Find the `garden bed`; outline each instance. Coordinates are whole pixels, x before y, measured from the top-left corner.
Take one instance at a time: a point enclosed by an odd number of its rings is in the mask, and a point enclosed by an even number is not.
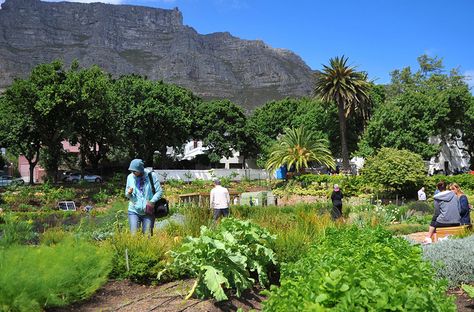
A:
[[[222,302],[217,302],[211,299],[205,300],[193,299],[183,300],[193,283],[193,280],[176,281],[158,286],[144,286],[125,280],[121,281],[111,281],[99,290],[93,297],[86,301],[75,304],[66,308],[52,309],[46,311],[51,312],[82,311],[86,312],[101,311],[128,311],[132,312],[137,311],[207,311],[211,312],[230,311],[237,311],[238,307],[246,311],[253,309],[258,311],[262,308],[262,301],[266,298],[259,294],[259,289],[253,289],[245,293],[241,298],[231,297],[228,301]]]

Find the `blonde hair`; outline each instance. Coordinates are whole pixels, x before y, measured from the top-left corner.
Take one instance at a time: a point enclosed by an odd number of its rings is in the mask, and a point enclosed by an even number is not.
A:
[[[449,187],[450,190],[454,191],[457,195],[461,195],[464,194],[460,186],[456,183],[451,183]]]

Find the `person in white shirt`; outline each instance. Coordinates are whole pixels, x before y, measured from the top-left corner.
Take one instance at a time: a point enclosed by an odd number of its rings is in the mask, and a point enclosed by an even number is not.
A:
[[[421,201],[426,201],[426,198],[425,189],[423,186],[418,192],[418,200]]]
[[[229,214],[230,195],[227,188],[221,186],[221,181],[217,179],[213,182],[215,183],[215,187],[211,190],[210,195],[210,206],[214,211],[214,221],[218,220],[220,216],[227,217]]]

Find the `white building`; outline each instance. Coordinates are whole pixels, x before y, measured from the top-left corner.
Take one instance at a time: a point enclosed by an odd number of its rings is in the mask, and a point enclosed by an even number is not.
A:
[[[428,172],[431,175],[439,173],[447,175],[466,170],[470,164],[470,158],[469,154],[462,149],[465,147],[462,141],[458,141],[448,142],[442,141],[440,137],[433,137],[428,140],[432,144],[440,145],[441,147],[440,153],[436,156],[431,158],[429,162],[427,162]]]
[[[246,159],[237,151],[233,151],[233,156],[229,158],[222,158],[219,163],[221,165],[218,167],[225,169],[256,169],[257,167],[255,160],[251,159]],[[194,140],[185,144],[182,154],[175,154],[173,149],[169,148],[167,154],[174,157],[178,160],[193,160],[196,156],[204,154],[207,148],[203,146],[203,141]],[[199,167],[195,169],[200,169]]]

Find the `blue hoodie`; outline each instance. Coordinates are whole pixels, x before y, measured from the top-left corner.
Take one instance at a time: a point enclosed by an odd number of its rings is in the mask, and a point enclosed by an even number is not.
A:
[[[458,198],[454,192],[450,191],[444,191],[435,195],[434,197],[435,215],[438,215],[436,220],[438,223],[449,224],[453,224],[460,223],[460,204]]]
[[[152,177],[155,187],[156,192],[157,193],[153,194],[151,185],[148,174],[150,171],[144,169],[144,173],[141,177],[137,177],[131,172],[127,177],[127,181],[125,191],[125,195],[129,200],[128,212],[134,212],[139,215],[145,215],[145,208],[148,201],[155,203],[161,198],[163,192],[159,181],[156,177],[156,175],[152,173]],[[131,186],[133,189],[133,193],[130,195],[128,194],[128,190]]]

